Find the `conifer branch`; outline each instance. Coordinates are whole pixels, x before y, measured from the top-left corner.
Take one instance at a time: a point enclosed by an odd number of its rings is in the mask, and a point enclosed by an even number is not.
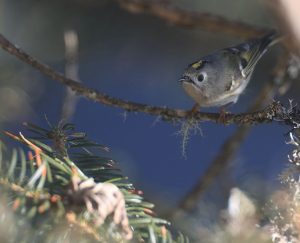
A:
[[[24,220],[30,222],[34,221],[42,216],[48,224],[55,226],[61,220],[66,221],[65,227],[69,230],[70,224],[76,226],[79,231],[78,237],[86,236],[101,242],[121,242],[132,239],[142,243],[151,239],[164,240],[168,242],[188,242],[188,239],[179,232],[171,231],[169,222],[155,216],[152,210],[154,205],[145,201],[138,190],[122,175],[113,160],[93,152],[92,148],[107,152],[107,148],[100,144],[89,140],[84,132],[76,132],[73,124],[65,124],[59,123],[57,127],[49,124],[50,129],[45,129],[25,122],[27,128],[34,133],[34,137],[25,137],[20,132],[19,136],[6,132],[9,137],[24,144],[35,153],[28,151],[28,160],[22,151],[19,157],[14,149],[10,161],[0,161],[0,184],[0,190],[14,196],[9,202],[16,215],[25,212]],[[46,235],[50,232],[44,232],[40,234]],[[41,228],[46,224],[40,224]]]

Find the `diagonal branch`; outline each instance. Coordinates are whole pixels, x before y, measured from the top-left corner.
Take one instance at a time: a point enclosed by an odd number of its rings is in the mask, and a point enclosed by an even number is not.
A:
[[[178,7],[173,4],[166,1],[140,0],[117,0],[121,7],[126,10],[133,13],[142,13],[151,15],[159,18],[164,20],[169,23],[180,26],[192,28],[200,28],[212,32],[219,32],[229,34],[238,37],[247,38],[251,38],[256,36],[261,35],[269,31],[268,29],[263,28],[237,21],[229,20],[221,16],[187,10]]]
[[[110,96],[91,88],[86,87],[81,83],[67,77],[31,56],[21,49],[12,43],[1,34],[0,35],[0,46],[2,49],[15,56],[22,61],[30,65],[52,79],[57,81],[73,90],[77,94],[85,97],[93,101],[107,105],[120,108],[129,111],[146,113],[152,115],[159,116],[166,120],[184,119],[189,117],[189,112],[181,109],[172,109],[164,107],[158,107],[124,100]],[[256,124],[274,121],[272,120],[281,114],[281,105],[278,103],[274,103],[262,110],[256,112],[237,114],[228,114],[224,119],[223,124]],[[220,113],[211,113],[197,112],[192,118],[199,121],[207,121],[220,122]]]

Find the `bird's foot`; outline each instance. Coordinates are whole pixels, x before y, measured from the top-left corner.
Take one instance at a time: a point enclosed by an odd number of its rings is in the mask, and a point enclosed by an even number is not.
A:
[[[230,114],[230,112],[226,111],[224,107],[223,106],[220,110],[219,117],[217,122],[220,123],[225,124],[226,122],[226,115]]]
[[[190,118],[189,119],[194,117],[194,116],[198,111],[200,109],[200,105],[199,104],[195,104],[192,108],[192,109],[187,112],[186,117],[186,118]]]

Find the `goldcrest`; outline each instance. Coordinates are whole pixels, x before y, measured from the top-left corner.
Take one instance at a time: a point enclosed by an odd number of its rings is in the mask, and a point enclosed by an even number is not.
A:
[[[247,86],[250,80],[256,65],[267,49],[279,39],[278,35],[275,31],[257,39],[253,39],[239,45],[219,50],[209,55],[203,57],[199,60],[189,65],[185,71],[180,81],[187,94],[195,100],[199,107],[207,107],[224,106],[230,103],[236,103],[239,97],[243,92]]]

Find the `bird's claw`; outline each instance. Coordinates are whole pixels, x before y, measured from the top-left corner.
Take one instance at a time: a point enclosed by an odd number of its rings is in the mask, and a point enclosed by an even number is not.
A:
[[[225,110],[226,109],[221,108],[220,110],[219,117],[217,122],[220,123],[225,124],[226,122],[226,115],[230,114],[231,113]]]
[[[199,104],[196,104],[192,107],[193,108],[186,113],[186,118],[190,118],[189,119],[194,117],[194,116],[198,111],[200,107]]]

